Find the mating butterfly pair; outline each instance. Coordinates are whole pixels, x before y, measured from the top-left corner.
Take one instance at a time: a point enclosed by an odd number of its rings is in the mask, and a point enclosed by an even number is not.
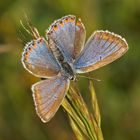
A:
[[[128,46],[124,38],[108,31],[95,31],[87,41],[85,44],[86,33],[85,28],[80,19],[76,20],[76,17],[72,15],[68,15],[56,21],[51,25],[46,34],[47,41],[42,37],[38,36],[38,37],[27,44],[22,55],[22,61],[23,65],[29,72],[38,77],[47,78],[46,80],[41,81],[37,83],[32,86],[33,96],[37,113],[43,122],[48,122],[54,115],[58,109],[65,95],[69,88],[70,80],[75,80],[76,73],[84,73],[89,72],[108,64],[120,57],[128,50]]]

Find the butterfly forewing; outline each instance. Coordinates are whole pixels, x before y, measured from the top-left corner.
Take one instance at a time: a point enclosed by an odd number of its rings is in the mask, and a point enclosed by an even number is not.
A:
[[[75,68],[77,73],[82,73],[89,72],[103,66],[108,64],[120,57],[128,50],[128,46],[125,40],[126,39],[124,39],[118,35],[115,34],[107,31],[96,31],[89,39],[86,44],[84,49],[83,50],[80,55],[75,62],[74,65]]]
[[[40,117],[43,122],[48,122],[54,115],[58,109],[61,104],[62,101],[68,89],[69,85],[69,80],[64,77],[60,76],[58,76],[56,77],[41,81],[37,83],[32,86],[33,96],[37,113],[39,117]]]
[[[41,77],[50,77],[58,74],[60,70],[60,66],[58,64],[49,47],[47,43],[44,38],[39,38],[36,40],[34,40],[28,43],[27,44],[22,55],[22,62],[25,68],[30,72],[36,76]]]

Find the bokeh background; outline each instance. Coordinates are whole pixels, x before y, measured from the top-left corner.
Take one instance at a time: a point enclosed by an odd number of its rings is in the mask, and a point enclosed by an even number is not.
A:
[[[48,124],[43,124],[38,117],[35,112],[30,88],[32,84],[39,80],[27,72],[23,67],[20,60],[25,41],[30,41],[31,37],[23,30],[20,24],[20,19],[24,20],[24,14],[26,13],[33,23],[39,30],[40,34],[45,35],[45,31],[50,24],[56,19],[68,14],[73,14],[81,18],[87,30],[87,38],[95,30],[100,29],[112,31],[125,37],[129,45],[129,51],[120,59],[107,66],[104,67],[91,73],[93,77],[100,79],[101,82],[94,81],[94,85],[98,99],[102,118],[102,128],[105,140],[136,140],[140,139],[140,0],[29,0],[1,0],[0,3],[0,140],[59,140],[57,139],[65,140],[76,140],[71,128],[66,114],[61,107],[54,118]],[[84,79],[80,79],[79,87],[85,100],[88,102],[89,98],[87,90],[87,80]]]

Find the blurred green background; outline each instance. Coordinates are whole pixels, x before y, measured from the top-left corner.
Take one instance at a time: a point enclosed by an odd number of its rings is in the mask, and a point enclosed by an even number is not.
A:
[[[66,114],[61,107],[54,118],[48,124],[43,124],[38,117],[35,112],[30,88],[32,84],[39,80],[27,72],[23,67],[20,60],[21,58],[21,53],[24,47],[22,42],[30,41],[31,38],[23,30],[19,22],[21,18],[24,22],[24,13],[27,13],[32,22],[39,30],[40,34],[45,35],[45,31],[50,24],[56,19],[68,14],[73,14],[81,18],[87,30],[87,38],[95,30],[100,29],[112,31],[125,37],[129,45],[129,51],[120,59],[107,66],[93,72],[92,73],[93,77],[101,79],[101,82],[94,81],[94,84],[100,107],[102,119],[102,128],[105,140],[136,140],[140,139],[140,0],[29,0],[1,0],[0,3],[0,140],[59,140],[76,140],[71,128]],[[85,99],[88,103],[89,98],[87,90],[87,80],[83,79],[80,79],[80,88]]]

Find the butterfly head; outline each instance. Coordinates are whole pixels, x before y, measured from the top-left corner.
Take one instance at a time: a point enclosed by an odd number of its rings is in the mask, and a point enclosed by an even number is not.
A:
[[[74,73],[73,75],[69,75],[69,79],[73,81],[75,81],[76,77],[76,75]]]

